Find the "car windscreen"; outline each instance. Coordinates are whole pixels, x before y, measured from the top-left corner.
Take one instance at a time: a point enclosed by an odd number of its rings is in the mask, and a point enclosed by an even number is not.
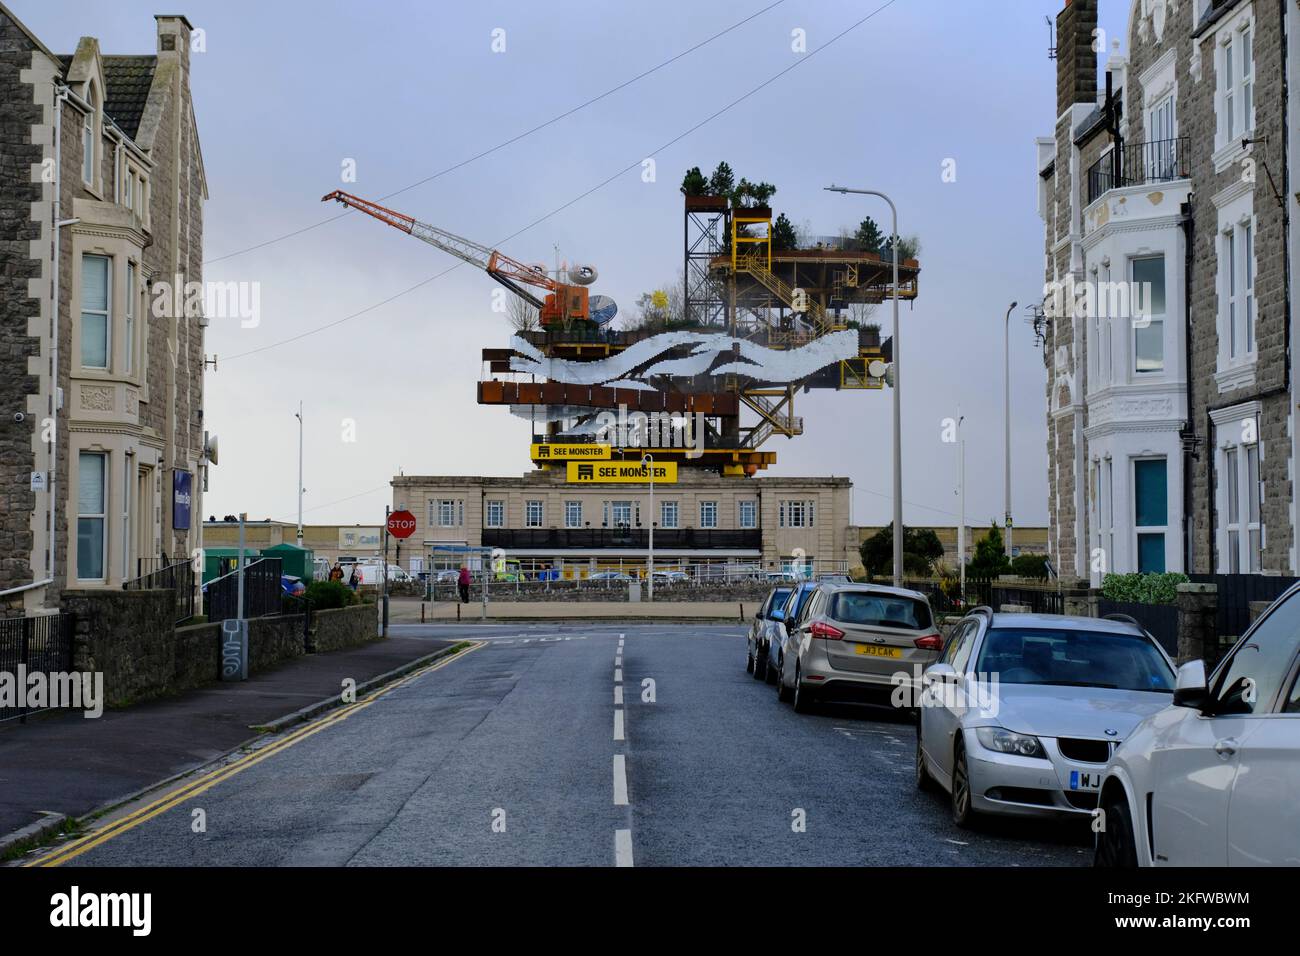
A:
[[[1157,692],[1173,692],[1174,672],[1165,658],[1150,640],[1141,635],[1085,630],[1045,629],[1001,627],[987,631],[975,669],[981,675],[996,676],[1001,683],[1094,687]]]
[[[790,621],[797,620],[807,600],[816,588],[804,586],[793,590],[785,605],[785,618]]]
[[[782,609],[786,602],[789,596],[790,588],[775,588],[768,606],[768,613]]]
[[[904,596],[862,591],[841,591],[832,596],[827,614],[832,620],[857,625],[906,629],[928,629],[933,625],[929,607],[923,600]]]

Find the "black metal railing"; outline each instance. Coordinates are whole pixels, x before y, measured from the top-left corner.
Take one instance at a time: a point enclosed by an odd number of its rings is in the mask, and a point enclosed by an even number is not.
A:
[[[1172,181],[1189,177],[1189,137],[1180,137],[1171,139],[1131,143],[1104,156],[1092,165],[1087,172],[1087,204],[1094,202],[1110,189]]]
[[[40,672],[47,676],[47,687],[51,686],[47,675],[55,673],[68,673],[72,670],[73,618],[71,614],[61,612],[43,616],[0,619],[0,671],[12,675],[17,688],[20,667],[24,673]],[[41,708],[27,706],[30,702],[24,699],[21,707],[16,699],[10,706],[0,701],[0,722],[13,719],[24,720],[27,714]]]
[[[1208,574],[1198,573],[1189,575],[1190,582],[1216,585],[1217,593],[1216,629],[1220,637],[1240,638],[1250,626],[1250,602],[1275,601],[1299,579],[1291,576],[1240,573],[1230,574]]]
[[[573,549],[618,548],[646,549],[649,545],[649,533],[647,528],[603,528],[599,529],[483,529],[482,545],[489,548],[518,549]],[[757,529],[667,529],[655,528],[655,549],[711,549],[752,550],[761,548],[761,531]]]
[[[244,618],[252,618],[281,613],[283,589],[281,585],[282,563],[280,558],[263,558],[244,566]],[[238,617],[238,570],[213,580],[204,587],[204,605],[209,622],[217,622]]]
[[[123,583],[123,590],[170,590],[174,592],[176,608],[174,622],[178,625],[193,618],[195,614],[195,571],[189,561],[175,563]]]
[[[1101,597],[1097,604],[1098,615],[1103,617],[1109,614],[1124,614],[1133,618],[1159,642],[1168,654],[1176,657],[1178,649],[1178,629],[1179,613],[1176,605],[1163,605],[1113,601]]]

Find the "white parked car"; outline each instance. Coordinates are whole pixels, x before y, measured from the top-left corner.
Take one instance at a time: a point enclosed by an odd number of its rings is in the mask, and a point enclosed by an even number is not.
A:
[[[1096,810],[1102,777],[1115,746],[1129,737],[1142,719],[1165,708],[1172,699],[1175,672],[1167,655],[1155,640],[1134,622],[1063,615],[996,613],[981,607],[962,620],[950,636],[939,660],[923,672],[916,754],[916,784],[925,790],[933,781],[949,792],[953,821],[969,827],[981,813],[1030,817],[1087,818]]]
[[[1101,801],[1103,829],[1098,833],[1095,862],[1102,866],[1300,866],[1300,585],[1289,589],[1243,636],[1206,681],[1204,663],[1195,660],[1180,667],[1172,704],[1140,724],[1113,756],[1103,779]]]

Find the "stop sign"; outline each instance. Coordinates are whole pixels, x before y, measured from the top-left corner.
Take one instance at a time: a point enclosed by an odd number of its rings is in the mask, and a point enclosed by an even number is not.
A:
[[[388,518],[387,527],[389,534],[397,538],[404,539],[413,534],[416,528],[416,518],[409,510],[399,510],[391,513]]]

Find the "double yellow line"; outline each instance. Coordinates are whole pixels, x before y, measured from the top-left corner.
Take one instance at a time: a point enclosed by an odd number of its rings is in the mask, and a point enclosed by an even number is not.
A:
[[[212,770],[123,817],[114,820],[78,839],[24,864],[25,867],[52,867],[61,865],[224,782],[239,773],[338,723],[367,708],[384,695],[426,674],[443,667],[486,645],[480,641],[451,655],[440,659],[372,692],[365,697],[278,739],[266,746],[223,766]]]

